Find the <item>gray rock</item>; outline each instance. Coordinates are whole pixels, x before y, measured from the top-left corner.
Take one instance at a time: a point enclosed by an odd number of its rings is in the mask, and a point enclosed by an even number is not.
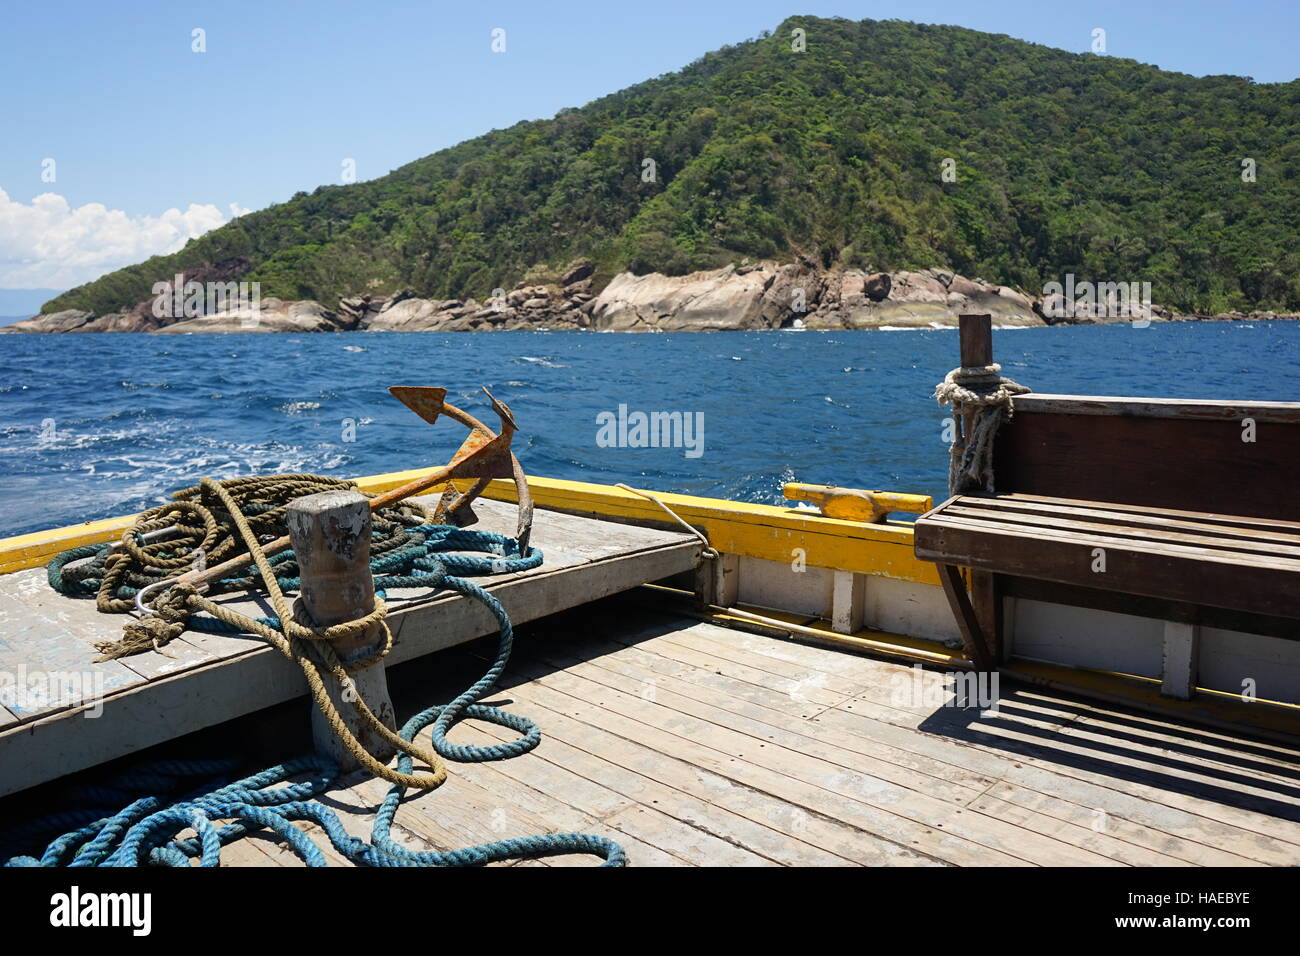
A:
[[[59,312],[39,315],[14,323],[2,330],[9,333],[56,333],[77,331],[92,321],[95,317],[90,311],[65,310]]]
[[[988,290],[985,287],[965,277],[958,275],[954,275],[947,284],[947,288],[950,293],[957,293],[964,296],[971,296]]]
[[[764,327],[762,296],[775,277],[776,269],[768,267],[739,274],[733,266],[699,272],[677,278],[654,273],[641,276],[625,273],[617,275],[595,300],[590,312],[595,329],[624,331],[756,329]]]
[[[364,325],[366,331],[417,331],[440,330],[453,317],[441,312],[442,301],[416,298],[404,298],[394,303],[390,302],[378,313],[368,318]]]
[[[946,303],[948,288],[936,278],[925,273],[904,271],[892,274],[892,284],[888,297],[890,301],[901,303]]]
[[[340,318],[338,314],[325,308],[318,302],[310,300],[287,302],[274,298],[262,299],[255,314],[251,309],[233,310],[180,321],[156,330],[154,334],[318,332],[344,331],[352,328],[352,324]]]

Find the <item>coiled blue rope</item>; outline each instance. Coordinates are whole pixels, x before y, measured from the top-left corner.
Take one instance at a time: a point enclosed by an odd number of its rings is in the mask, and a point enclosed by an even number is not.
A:
[[[15,856],[4,864],[9,867],[75,867],[190,866],[196,857],[201,866],[219,866],[221,848],[257,829],[271,829],[310,867],[328,866],[324,853],[294,821],[310,821],[321,827],[338,853],[359,865],[390,867],[475,866],[503,860],[585,852],[603,858],[603,866],[625,866],[627,856],[618,844],[601,836],[573,833],[548,834],[503,840],[458,850],[414,852],[394,842],[390,831],[406,788],[394,784],[377,810],[369,843],[347,834],[334,811],[312,799],[327,790],[340,773],[335,763],[314,755],[283,763],[235,782],[218,781],[168,805],[165,797],[147,795],[52,840],[40,856]],[[433,706],[411,717],[398,733],[407,742],[428,726],[436,753],[453,762],[480,762],[507,759],[529,752],[541,741],[540,729],[532,720],[478,702],[495,684],[507,666],[513,646],[513,628],[502,603],[478,585],[460,576],[510,573],[540,566],[544,557],[535,547],[520,555],[517,541],[502,535],[441,525],[425,525],[409,530],[424,539],[412,547],[375,556],[371,563],[377,588],[447,588],[483,603],[500,626],[496,658],[483,676],[451,702]],[[229,766],[170,761],[117,778],[91,793],[100,800],[162,786],[174,788],[177,778],[206,770],[222,773]],[[451,744],[446,735],[462,719],[484,720],[520,733],[517,739],[488,747]],[[98,553],[96,545],[61,554],[49,567],[52,582],[67,562]],[[403,752],[397,761],[400,772],[411,773],[414,758]],[[296,589],[297,578],[278,579],[283,589]],[[179,833],[191,828],[196,836],[181,840]],[[269,617],[262,622],[277,628],[280,621]],[[458,552],[483,552],[493,557]],[[234,821],[218,827],[216,820]]]

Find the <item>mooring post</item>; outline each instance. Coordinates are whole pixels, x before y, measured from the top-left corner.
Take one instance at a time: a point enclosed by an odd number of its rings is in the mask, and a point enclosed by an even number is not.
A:
[[[960,314],[959,319],[960,358],[959,363],[963,368],[982,367],[993,364],[991,314]],[[961,413],[962,437],[969,438],[977,412],[976,408],[966,408]]]
[[[290,504],[285,517],[301,574],[300,595],[305,609],[317,626],[330,626],[361,618],[375,610],[375,596],[370,564],[371,512],[368,499],[357,491],[342,489],[305,496]],[[352,688],[341,688],[332,676],[322,675],[338,713],[362,746],[383,763],[392,758],[395,750],[361,721],[353,702],[358,695],[385,726],[395,730],[395,717],[382,661],[350,675]],[[316,752],[335,760],[346,773],[360,766],[330,729],[318,709],[313,707],[312,728]],[[382,625],[375,625],[362,634],[333,642],[333,649],[344,660],[378,641]]]
[[[992,365],[992,331],[990,314],[961,314],[959,318],[960,356],[961,360],[960,364],[965,367]]]
[[[970,573],[971,597],[974,612],[987,641],[995,661],[1001,661],[1003,641],[1000,594],[995,576],[987,572],[972,569]],[[963,314],[959,316],[960,365],[964,367],[985,367],[993,364],[991,314]],[[969,437],[977,411],[973,408],[962,411],[962,434]]]

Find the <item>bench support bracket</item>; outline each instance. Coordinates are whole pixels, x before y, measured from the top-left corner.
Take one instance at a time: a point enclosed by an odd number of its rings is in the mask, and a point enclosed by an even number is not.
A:
[[[958,625],[965,650],[978,672],[994,670],[994,662],[984,630],[973,607],[959,568],[955,565],[939,564],[938,568],[944,590]]]

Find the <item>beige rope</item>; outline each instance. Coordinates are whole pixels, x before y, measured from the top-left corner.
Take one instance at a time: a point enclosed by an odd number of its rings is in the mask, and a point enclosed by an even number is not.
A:
[[[402,786],[433,790],[445,781],[448,771],[437,753],[403,739],[376,717],[359,695],[350,695],[350,701],[365,724],[389,744],[426,764],[432,771],[426,776],[397,772],[376,759],[360,743],[337,712],[320,673],[325,670],[346,687],[350,671],[371,666],[387,654],[392,645],[392,634],[386,620],[386,603],[376,596],[374,610],[363,618],[324,628],[301,623],[305,614],[299,600],[290,608],[268,559],[239,504],[221,483],[205,478],[200,485],[222,501],[259,570],[282,629],[278,631],[200,595],[191,585],[173,585],[156,602],[153,616],[126,624],[125,633],[137,640],[165,643],[183,630],[190,613],[197,609],[260,637],[301,668],[313,698],[332,731],[357,761],[378,777]],[[376,625],[381,629],[382,641],[368,657],[344,666],[330,642],[359,634]],[[313,652],[320,660],[311,660]]]
[[[953,409],[955,436],[950,452],[949,494],[959,494],[972,491],[994,492],[994,480],[992,454],[994,437],[1003,421],[1012,417],[1014,395],[1028,393],[1031,389],[1001,376],[1001,366],[995,363],[987,366],[964,366],[951,370],[936,388],[934,395],[940,405],[950,405]]]
[[[648,499],[657,505],[666,513],[702,542],[704,546],[701,552],[701,556],[707,558],[718,558],[718,553],[709,543],[708,538],[698,530],[686,522],[661,500],[651,493],[633,488],[623,483],[617,483],[616,487]]]

